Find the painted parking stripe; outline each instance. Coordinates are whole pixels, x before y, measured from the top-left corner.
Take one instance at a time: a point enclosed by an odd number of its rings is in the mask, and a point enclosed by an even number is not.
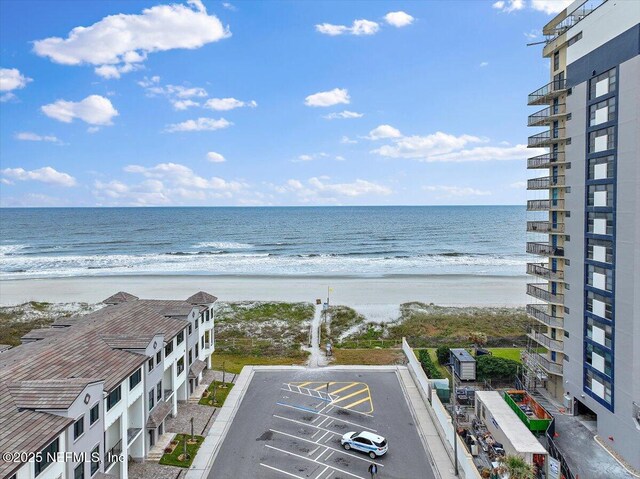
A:
[[[372,462],[381,467],[384,467],[384,465],[370,459],[366,459],[357,455],[350,453],[345,450],[336,449],[330,446],[325,445],[323,446],[334,451],[348,456],[356,459],[368,462]],[[276,430],[271,428],[270,431],[279,434],[297,439],[305,442],[309,442],[313,444],[317,444],[315,442],[281,431]]]
[[[339,393],[355,386],[363,383],[357,382],[352,382],[345,386],[336,390],[332,391],[331,390],[331,394],[336,395]]]
[[[349,409],[358,405],[366,401],[369,401],[370,398],[369,397],[365,397],[343,407],[346,409]]]
[[[324,431],[335,435],[342,436],[342,434],[337,432],[332,431],[321,427],[310,424],[300,421],[293,419],[288,418],[274,414],[273,416],[276,418],[295,423],[300,425],[312,427],[318,429],[317,433]]]
[[[262,463],[259,464],[264,467],[278,472],[285,475],[299,479],[306,479],[302,477],[288,472],[269,465]]]
[[[319,479],[320,477],[324,475],[324,474],[329,468],[329,466],[326,466],[325,469],[324,469],[317,475],[315,479]]]
[[[359,424],[354,422],[332,417],[314,410],[284,403],[277,403],[278,405],[289,408],[300,410],[307,412],[310,412],[317,415],[319,417],[327,417],[331,418],[335,421],[337,421],[352,425],[361,428],[366,429],[373,432],[377,432],[377,430],[370,427]],[[318,427],[310,423],[302,423],[308,425],[312,427]]]
[[[341,397],[338,399],[333,401],[332,404],[334,405],[354,396],[364,393],[368,391],[368,387],[365,387],[365,388]]]
[[[313,389],[317,391],[318,391],[324,388],[326,389],[327,385],[328,384],[329,384],[329,386],[336,384],[335,382],[328,382],[328,383],[324,383],[324,384]]]
[[[307,461],[313,462],[317,464],[321,464],[326,466],[326,464],[299,455],[279,448],[266,444],[265,447],[281,452],[288,455],[294,456]],[[333,466],[330,466],[335,470],[341,473],[354,477],[358,479],[366,479],[362,477],[342,469],[337,468]]]

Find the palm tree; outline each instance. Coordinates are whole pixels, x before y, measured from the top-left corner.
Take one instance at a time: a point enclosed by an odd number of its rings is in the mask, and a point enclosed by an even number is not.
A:
[[[521,457],[517,455],[508,455],[501,459],[499,468],[500,472],[508,474],[509,479],[536,479],[536,475],[533,466],[529,464]]]

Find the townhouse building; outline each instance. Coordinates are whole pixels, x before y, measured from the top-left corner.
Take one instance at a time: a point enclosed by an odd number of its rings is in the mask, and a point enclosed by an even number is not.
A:
[[[188,400],[201,380],[204,369],[211,367],[211,355],[214,350],[214,306],[217,298],[205,292],[199,292],[185,300],[144,300],[123,291],[105,299],[103,308],[91,314],[59,319],[49,328],[33,330],[22,338],[22,345],[1,352],[0,361],[0,449],[4,454],[0,460],[0,477],[10,479],[43,479],[128,478],[128,460],[143,461],[164,431],[167,416],[176,416],[179,402]],[[58,453],[61,460],[55,461],[52,453]]]

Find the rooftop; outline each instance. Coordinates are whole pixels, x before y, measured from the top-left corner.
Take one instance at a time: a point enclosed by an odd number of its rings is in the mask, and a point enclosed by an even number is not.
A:
[[[453,348],[449,350],[451,351],[451,353],[459,360],[463,362],[475,362],[475,359],[466,349],[462,348]]]

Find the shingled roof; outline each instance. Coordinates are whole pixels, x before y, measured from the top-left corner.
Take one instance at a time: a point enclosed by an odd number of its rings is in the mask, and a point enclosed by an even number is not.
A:
[[[190,368],[189,373],[189,378],[196,378],[204,369],[206,365],[204,361],[197,359],[195,360],[194,360]]]
[[[86,387],[87,385],[102,381],[98,379],[86,378],[72,378],[66,379],[29,380],[25,381],[6,383],[9,391],[14,400],[17,407],[25,409],[56,409],[65,410],[69,408]]]
[[[59,328],[43,328],[39,329],[34,329],[30,331],[21,337],[21,340],[31,340],[29,341],[41,340],[58,334],[62,332],[63,330]]]
[[[203,291],[201,291],[189,297],[186,301],[193,305],[198,305],[211,304],[217,301],[218,298],[210,294]]]
[[[121,291],[111,296],[103,301],[103,303],[108,304],[119,304],[123,302],[132,301],[138,300],[139,298],[133,295],[126,292]]]
[[[148,428],[155,428],[159,426],[172,410],[172,404],[167,401],[160,401],[151,412],[147,421],[146,426]]]

